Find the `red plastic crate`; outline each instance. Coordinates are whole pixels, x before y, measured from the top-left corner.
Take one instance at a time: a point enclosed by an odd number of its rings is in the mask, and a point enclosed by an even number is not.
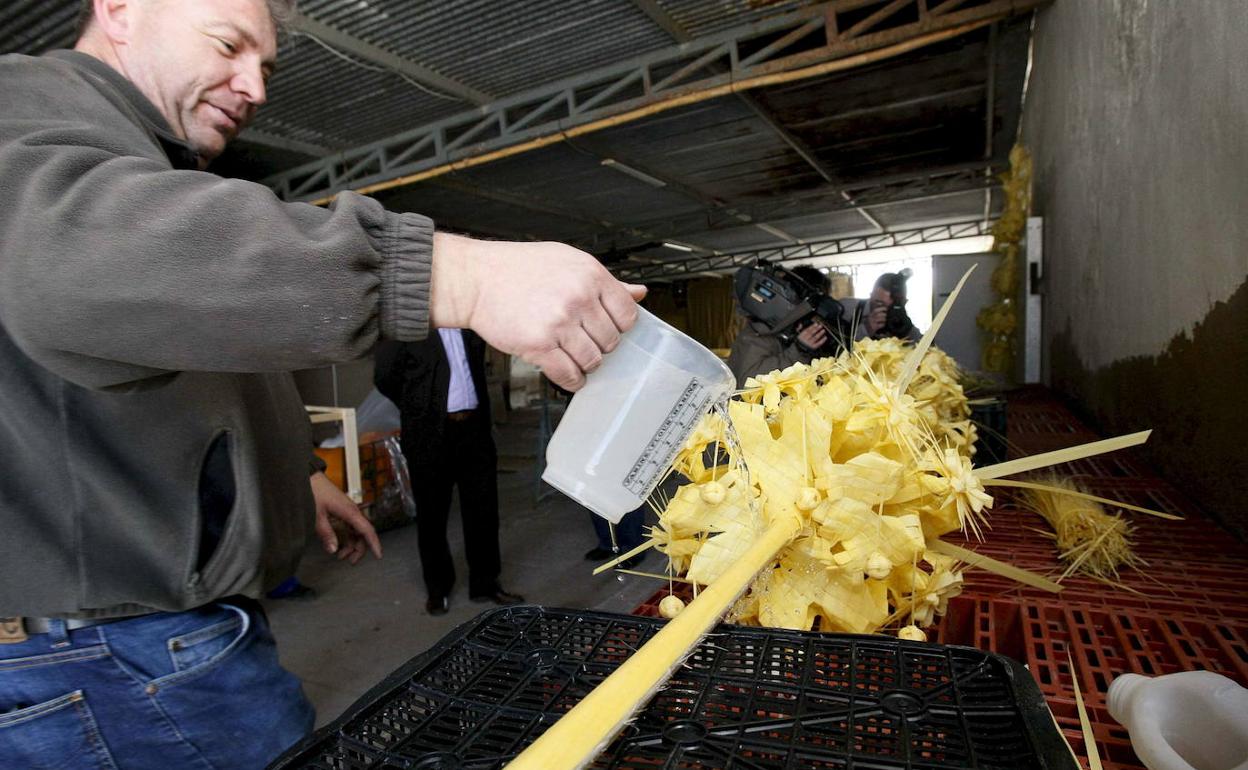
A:
[[[1093,433],[1084,431],[1062,434],[1052,433],[1020,435],[1011,429],[1007,434],[1008,458],[1015,459],[1067,448],[1099,440],[1101,437]]]
[[[1243,567],[1232,563],[1213,563],[1197,565],[1185,561],[1152,559],[1146,569],[1122,571],[1119,586],[1110,585],[1087,577],[1071,576],[1061,582],[1063,590],[1056,594],[1021,584],[1011,579],[977,568],[966,570],[963,591],[966,595],[1020,601],[1055,601],[1195,618],[1201,620],[1225,620],[1233,622],[1248,622],[1248,587],[1242,579]],[[983,545],[976,550],[1032,572],[1052,577],[1061,575],[1051,567],[1051,556],[1038,556],[1016,550],[1009,554],[1003,554]]]
[[[1091,432],[1069,414],[1052,410],[1032,408],[1018,408],[1007,401],[1007,432],[1023,434],[1066,434]]]
[[[1100,708],[1105,705],[1104,696],[1114,675],[1130,672],[1153,676],[1191,670],[1216,671],[1248,686],[1248,625],[1224,620],[1202,621],[1190,618],[1170,618],[1149,613],[1131,612],[1066,603],[1034,603],[1022,606],[1023,636],[1026,646],[1026,661],[1045,694],[1060,695],[1070,689],[1065,652],[1071,652],[1081,671],[1081,684],[1087,704]]]
[[[1207,621],[1214,620],[1248,624],[1248,602],[1240,596],[1232,600],[1207,598],[1198,590],[1180,591],[1176,589],[1143,596],[1095,583],[1068,581],[1060,594],[1053,594],[1021,585],[1009,579],[978,570],[966,572],[963,594],[968,597],[1021,602],[1064,602],[1102,608],[1117,608],[1127,612],[1149,613],[1163,616]]]
[[[1154,479],[1138,479],[1133,482],[1125,479],[1087,478],[1082,480],[1092,494],[1182,517],[1186,520],[1203,522],[1210,525],[1206,530],[1216,533],[1219,540],[1225,541],[1225,531],[1213,524],[1206,514],[1188,498],[1169,485]],[[1186,536],[1193,532],[1192,528],[1178,529],[1174,522],[1146,514],[1127,512],[1133,523],[1146,528],[1166,528],[1166,537],[1175,534]],[[1241,550],[1246,548],[1244,544],[1236,541]]]
[[[1028,663],[1064,731],[1080,753],[1083,741],[1073,698],[1072,676],[1065,652],[1069,650],[1077,668],[1079,683],[1102,758],[1108,760],[1106,767],[1135,768],[1140,764],[1130,747],[1128,733],[1109,716],[1105,701],[1108,687],[1116,675],[1128,672],[1157,675],[1189,670],[1214,670],[1244,684],[1248,679],[1248,626],[1223,623],[1203,623],[1194,620],[1165,618],[1140,613],[1108,612],[1071,606],[1048,605],[1025,608],[1024,636],[1028,642]]]
[[[1105,709],[1088,709],[1089,721],[1103,766],[1107,770],[1144,770],[1131,745],[1128,731],[1111,718]],[[1069,697],[1047,696],[1046,701],[1057,723],[1076,755],[1086,763],[1087,749],[1072,690]]]
[[[1198,553],[1202,559],[1229,557],[1241,563],[1248,558],[1248,546],[1240,542],[1189,503],[1185,503],[1176,493],[1159,486],[1097,484],[1087,485],[1091,493],[1124,503],[1182,516],[1177,520],[1106,506],[1111,514],[1117,511],[1133,527],[1132,541],[1138,549],[1146,549],[1156,556],[1187,558],[1182,549],[1213,549],[1212,553]],[[994,496],[994,507],[987,512],[987,525],[982,531],[985,546],[998,545],[1052,545],[1050,526],[1042,517],[1023,506],[1013,491],[998,487],[987,490]],[[1151,554],[1140,552],[1146,558]]]
[[[1114,677],[1125,672],[1152,676],[1189,670],[1209,670],[1221,673],[1243,684],[1248,683],[1248,623],[1172,618],[1144,612],[1113,610],[1063,602],[1032,602],[1026,604],[965,596],[953,599],[932,640],[946,644],[964,644],[1004,654],[1026,663],[1077,755],[1086,755],[1075,704],[1067,651],[1078,667],[1080,687],[1105,767],[1125,770],[1141,767],[1129,744],[1127,732],[1108,715],[1105,695]]]
[[[1065,590],[1058,596],[976,568],[966,572],[966,594],[1019,600],[1064,601],[1209,619],[1248,620],[1248,586],[1241,576],[1248,563],[1248,548],[1196,511],[1183,521],[1170,521],[1142,514],[1126,513],[1135,528],[1133,535],[1134,551],[1148,563],[1139,569],[1124,569],[1120,574],[1121,588],[1075,574],[1062,581]],[[982,542],[972,539],[959,541],[956,535],[946,539],[992,557],[1054,579],[1065,569],[1058,561],[1056,545],[1045,534],[1047,525],[1040,516],[1016,507],[1012,491],[999,496]],[[1115,491],[1096,490],[1131,503],[1174,509],[1177,493],[1155,483],[1148,487],[1141,483],[1130,487],[1119,485]]]
[[[1020,661],[1025,660],[1024,640],[1022,634],[1022,612],[1020,604],[992,599],[962,596],[951,599],[946,613],[930,636],[932,641],[943,644],[965,645],[1005,655]]]

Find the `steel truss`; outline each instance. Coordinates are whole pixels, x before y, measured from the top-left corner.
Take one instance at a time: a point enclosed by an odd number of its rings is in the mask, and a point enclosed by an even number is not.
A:
[[[973,163],[902,176],[898,176],[846,186],[827,186],[771,201],[721,208],[711,208],[671,217],[634,223],[618,229],[601,231],[587,238],[574,240],[578,246],[595,253],[628,248],[649,240],[675,238],[701,232],[727,229],[760,223],[773,224],[781,228],[785,219],[837,212],[896,203],[913,202],[1000,187],[997,174],[1005,170],[1004,166],[993,166],[987,163]]]
[[[730,271],[763,260],[775,263],[789,263],[864,251],[986,235],[990,233],[992,223],[981,220],[907,229],[875,234],[776,247],[721,255],[702,256],[644,265],[619,265],[612,268],[612,273],[620,280],[637,283],[675,279],[701,273]]]
[[[286,200],[322,200],[344,189],[371,191],[416,180],[449,169],[451,163],[484,162],[487,156],[511,148],[533,149],[562,139],[566,131],[585,129],[611,118],[636,119],[628,113],[677,106],[719,88],[754,79],[741,86],[764,85],[761,78],[789,73],[841,58],[885,48],[968,25],[986,23],[1035,8],[1048,0],[898,0],[882,5],[876,0],[834,0],[790,14],[676,45],[623,62],[529,90],[396,135],[299,166],[264,181]]]

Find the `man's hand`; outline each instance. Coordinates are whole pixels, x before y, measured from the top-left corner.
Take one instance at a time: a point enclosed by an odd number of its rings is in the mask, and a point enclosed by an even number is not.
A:
[[[620,335],[634,325],[638,312],[636,304],[645,294],[645,287],[618,282],[593,256],[565,244],[480,241],[437,232],[434,237],[431,320],[435,327],[470,327],[499,351],[515,354],[540,368],[552,382],[572,392],[584,385],[584,375],[600,366],[604,354],[616,349]]]
[[[869,311],[865,323],[866,330],[869,336],[873,336],[879,332],[884,326],[887,318],[889,303],[873,299],[869,303]]]
[[[797,336],[797,342],[807,351],[816,351],[820,349],[828,339],[828,333],[823,324],[816,321],[811,323],[800,332]]]
[[[328,553],[336,554],[338,559],[348,559],[352,565],[357,563],[367,548],[380,560],[382,553],[380,543],[374,528],[352,500],[320,471],[310,476],[312,489],[316,505],[316,516],[315,529]]]

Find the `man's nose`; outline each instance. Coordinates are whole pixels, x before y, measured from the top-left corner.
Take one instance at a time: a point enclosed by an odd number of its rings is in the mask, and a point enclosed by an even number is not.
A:
[[[231,84],[232,89],[243,95],[249,104],[258,107],[264,104],[267,99],[267,91],[263,71],[259,64],[244,63],[243,67],[235,76]]]

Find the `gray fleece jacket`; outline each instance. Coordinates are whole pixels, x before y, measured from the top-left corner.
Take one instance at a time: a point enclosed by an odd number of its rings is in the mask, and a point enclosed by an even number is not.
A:
[[[747,379],[755,375],[766,374],[777,369],[782,370],[798,362],[809,364],[812,359],[811,355],[802,351],[795,342],[784,344],[777,335],[769,334],[767,324],[745,317],[733,342],[727,364],[736,377],[737,387],[743,388]]]
[[[0,616],[98,616],[190,608],[236,592],[255,594],[291,574],[313,528],[307,419],[287,371],[366,357],[379,339],[418,340],[427,334],[432,221],[418,215],[388,213],[372,199],[345,193],[328,209],[279,201],[266,187],[195,170],[195,157],[148,100],[120,74],[88,55],[63,51],[35,58],[14,54],[0,58],[0,391]]]

